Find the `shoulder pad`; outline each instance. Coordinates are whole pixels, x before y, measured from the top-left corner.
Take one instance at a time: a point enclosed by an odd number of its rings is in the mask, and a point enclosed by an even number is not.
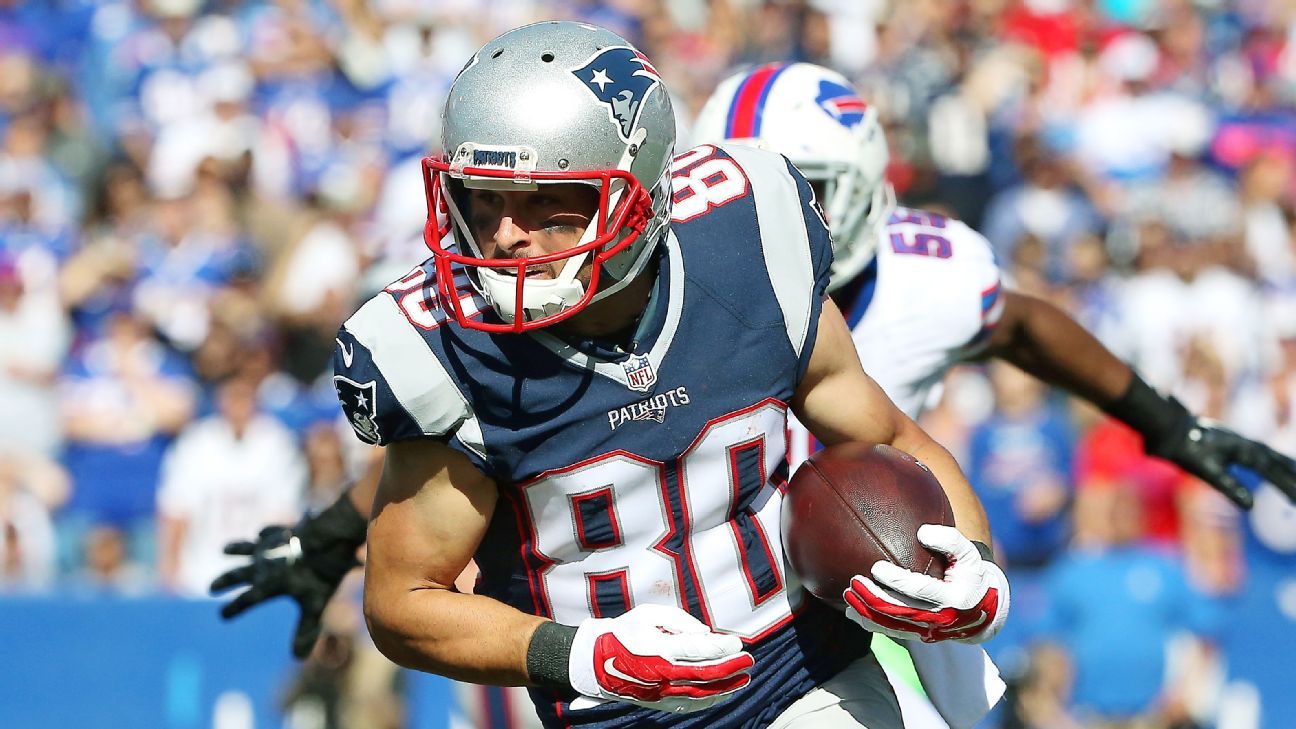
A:
[[[799,357],[809,353],[828,281],[832,258],[831,240],[826,222],[808,183],[802,174],[782,155],[748,146],[724,145],[723,150],[740,165],[750,182],[759,227],[761,249],[772,286],[782,312],[789,340]]]
[[[367,302],[339,330],[334,354],[335,388],[346,417],[360,439],[368,443],[381,444],[423,437],[447,438],[472,414],[467,401],[426,341],[402,312],[390,294],[383,291]]]

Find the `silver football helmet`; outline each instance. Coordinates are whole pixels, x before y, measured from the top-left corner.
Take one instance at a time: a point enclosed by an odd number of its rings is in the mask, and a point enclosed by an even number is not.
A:
[[[618,291],[642,272],[666,232],[672,204],[668,168],[673,152],[676,130],[670,100],[653,65],[623,37],[586,23],[550,21],[519,27],[488,42],[472,57],[450,88],[443,115],[443,155],[422,160],[429,208],[425,239],[435,259],[438,287],[448,312],[464,327],[499,332],[521,332],[553,324]],[[519,259],[485,258],[469,226],[468,189],[534,190],[543,184],[584,183],[599,189],[599,209],[575,247],[555,253]],[[453,267],[462,266],[472,283],[506,323],[487,323],[465,314],[456,292]],[[563,265],[555,279],[544,280],[526,277],[527,266],[561,261]],[[594,262],[588,287],[576,276],[590,256]],[[442,245],[448,233],[453,233],[456,246]]]
[[[771,63],[732,76],[721,83],[704,106],[694,127],[694,144],[711,143],[727,140],[764,147],[787,156],[818,189],[831,229],[834,253],[829,290],[847,283],[875,258],[878,230],[895,206],[895,193],[884,177],[890,155],[876,110],[862,100],[846,78],[835,71],[808,63]]]

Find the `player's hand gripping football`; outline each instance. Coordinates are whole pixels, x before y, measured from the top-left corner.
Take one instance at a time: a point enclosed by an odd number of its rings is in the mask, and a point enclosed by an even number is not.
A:
[[[586,619],[577,628],[569,659],[570,683],[576,691],[589,697],[627,702],[658,710],[681,713],[703,710],[725,700],[748,684],[754,660],[737,636],[714,633],[705,624],[678,608],[650,604],[638,606],[614,619]]]
[[[245,585],[249,587],[222,607],[221,614],[226,621],[271,598],[286,594],[297,603],[300,613],[292,643],[292,652],[299,660],[309,654],[321,631],[321,616],[329,600],[346,574],[359,563],[355,556],[357,548],[364,542],[366,523],[344,495],[337,503],[313,517],[306,517],[294,527],[268,526],[261,530],[256,541],[238,541],[227,544],[224,550],[226,554],[250,557],[250,563],[227,571],[212,582],[210,589],[214,594]]]
[[[889,562],[879,561],[872,566],[871,577],[856,575],[842,597],[848,603],[847,616],[868,630],[899,639],[919,639],[925,642],[952,640],[968,643],[980,643],[990,639],[999,631],[1008,614],[1010,595],[1006,576],[996,564],[983,558],[975,544],[953,527],[926,523],[918,529],[917,538],[923,545],[946,555],[948,563],[943,580],[908,570]]]

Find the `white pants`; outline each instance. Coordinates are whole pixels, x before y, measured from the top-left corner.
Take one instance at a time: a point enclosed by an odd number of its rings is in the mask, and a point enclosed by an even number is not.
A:
[[[800,698],[786,709],[769,725],[769,729],[905,729],[896,695],[874,655],[870,654],[855,661],[838,674]]]

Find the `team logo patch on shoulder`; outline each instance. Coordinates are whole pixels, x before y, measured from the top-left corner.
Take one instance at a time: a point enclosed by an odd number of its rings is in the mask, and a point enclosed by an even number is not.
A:
[[[816,101],[825,111],[845,127],[852,128],[862,121],[868,104],[862,99],[849,87],[826,80],[820,80],[819,85],[819,90]]]
[[[650,62],[640,52],[628,47],[609,47],[601,50],[582,66],[572,71],[600,101],[607,105],[609,117],[618,127],[619,135],[623,141],[629,142],[632,134],[636,127],[643,103],[654,86],[660,84],[660,76]]]
[[[622,364],[627,377],[627,384],[631,389],[641,392],[646,392],[658,381],[655,370],[647,355],[633,355],[626,360]]]
[[[380,444],[381,436],[375,421],[376,413],[376,382],[372,380],[365,383],[358,383],[343,376],[338,375],[333,378],[338,397],[348,421],[361,439],[372,444]]]

